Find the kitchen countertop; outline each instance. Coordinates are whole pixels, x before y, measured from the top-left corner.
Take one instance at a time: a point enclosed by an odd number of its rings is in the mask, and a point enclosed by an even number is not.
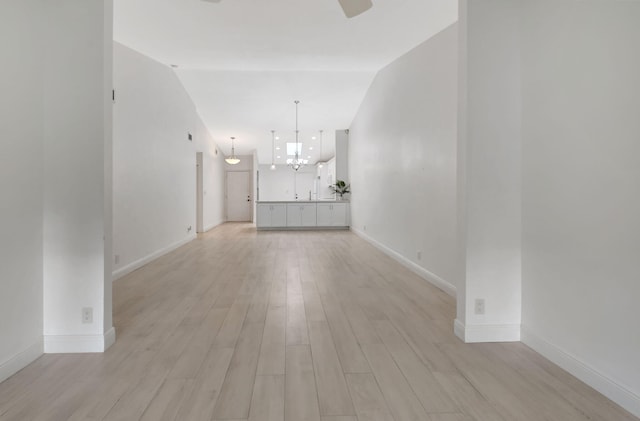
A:
[[[260,200],[255,203],[261,204],[259,203],[349,203],[349,200],[291,200],[287,201],[279,200]]]

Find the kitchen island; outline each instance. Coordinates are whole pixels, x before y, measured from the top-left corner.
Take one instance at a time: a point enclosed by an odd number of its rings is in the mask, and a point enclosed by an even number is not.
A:
[[[348,201],[308,201],[299,200],[295,201],[257,201],[257,228],[260,230],[278,230],[323,229],[349,229],[350,209]]]

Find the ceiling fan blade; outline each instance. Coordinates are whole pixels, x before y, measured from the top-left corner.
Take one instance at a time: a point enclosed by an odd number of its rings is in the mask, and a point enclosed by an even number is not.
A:
[[[347,18],[351,18],[360,14],[368,10],[372,7],[372,0],[338,0]]]

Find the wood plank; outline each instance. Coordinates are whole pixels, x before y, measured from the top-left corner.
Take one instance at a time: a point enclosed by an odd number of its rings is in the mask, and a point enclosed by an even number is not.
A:
[[[372,372],[358,342],[349,322],[340,305],[334,300],[330,298],[324,298],[323,303],[334,342],[341,364],[345,373],[363,373]]]
[[[392,421],[394,420],[389,411],[386,403],[378,386],[378,384],[373,374],[347,374],[346,378],[359,421]]]
[[[178,411],[177,420],[210,420],[213,415],[215,405],[217,401],[229,366],[233,355],[234,348],[212,348],[206,358],[199,373],[195,380],[191,392],[183,401]]]
[[[231,306],[223,323],[213,343],[213,347],[220,348],[225,348],[234,347],[239,336],[248,310],[251,302],[251,297],[247,295],[238,295],[236,299]]]
[[[285,382],[284,375],[271,376],[257,376],[255,382],[251,404],[249,421],[284,421],[285,389]]]
[[[306,345],[298,345],[294,346],[287,346],[286,359],[285,402],[285,421],[320,421],[320,415],[316,389],[315,378],[310,346]]]
[[[459,408],[457,406],[442,389],[436,379],[390,322],[386,321],[379,321],[375,323],[379,335],[412,388],[424,408],[428,413],[439,412],[458,412]]]
[[[173,421],[175,418],[182,402],[193,386],[193,380],[189,380],[182,378],[176,379],[167,379],[162,386],[144,413],[141,419],[143,421]]]
[[[259,358],[257,372],[258,375],[285,375],[286,326],[286,307],[271,307],[268,311],[262,341]]]
[[[251,402],[251,398],[257,365],[264,324],[260,323],[249,323],[244,325],[240,335],[224,382],[214,412],[214,418],[222,419],[239,418],[237,419],[248,418]]]
[[[396,421],[429,420],[428,416],[421,404],[403,375],[397,367],[391,356],[384,345],[380,344],[376,345],[364,345],[363,350],[370,365],[384,397],[393,416]]]
[[[354,410],[340,363],[338,358],[327,322],[309,322],[309,330],[312,355],[317,388],[320,411],[321,415],[356,415]]]
[[[301,294],[297,295],[292,294],[288,296],[287,301],[286,339],[286,345],[308,345],[309,341],[307,324],[305,310],[304,301]]]

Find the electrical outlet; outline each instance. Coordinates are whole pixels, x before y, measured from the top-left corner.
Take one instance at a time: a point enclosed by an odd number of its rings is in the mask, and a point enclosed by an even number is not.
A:
[[[191,232],[192,228],[190,225],[187,229],[187,232]]]
[[[417,260],[421,260],[422,258],[422,253],[419,249],[416,254],[417,256]]]
[[[475,304],[474,311],[475,315],[484,315],[485,313],[485,300],[483,299],[477,299],[475,300]]]
[[[114,257],[114,262],[115,264],[119,264],[120,260],[120,257],[117,253]]]
[[[82,308],[82,323],[85,324],[89,324],[93,323],[93,308],[91,307],[84,307],[86,308]]]

